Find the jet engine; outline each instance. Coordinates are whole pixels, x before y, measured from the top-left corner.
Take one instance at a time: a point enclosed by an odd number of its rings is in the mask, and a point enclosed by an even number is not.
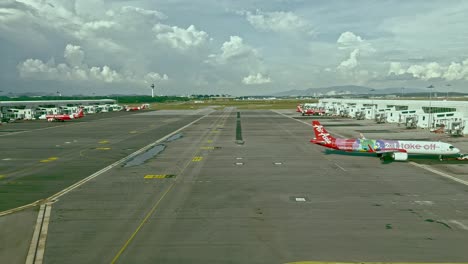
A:
[[[396,153],[392,153],[392,156],[393,160],[398,161],[406,161],[408,158],[408,154],[404,152],[394,152]]]

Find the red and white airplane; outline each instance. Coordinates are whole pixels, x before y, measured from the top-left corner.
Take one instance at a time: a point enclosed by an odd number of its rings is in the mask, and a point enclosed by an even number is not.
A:
[[[78,119],[84,117],[83,108],[80,108],[78,112],[69,115],[67,114],[61,114],[45,115],[45,119],[50,122],[55,121],[62,121],[62,122],[74,119]]]
[[[319,121],[313,121],[312,123],[315,136],[316,137],[309,142],[329,148],[349,152],[360,152],[375,153],[378,157],[387,158],[398,161],[404,161],[408,159],[408,154],[415,154],[438,155],[440,157],[443,155],[453,155],[459,153],[459,149],[448,143],[437,141],[422,141],[392,140],[356,138],[347,139],[335,138],[329,134],[325,128],[321,125]]]
[[[296,112],[300,113],[303,115],[301,116],[308,115],[323,115],[325,114],[325,110],[318,108],[306,107],[306,105],[303,105],[305,106],[299,104],[298,106],[297,104]]]
[[[125,106],[125,111],[137,111],[149,108],[149,104],[142,104],[141,106],[133,107]]]

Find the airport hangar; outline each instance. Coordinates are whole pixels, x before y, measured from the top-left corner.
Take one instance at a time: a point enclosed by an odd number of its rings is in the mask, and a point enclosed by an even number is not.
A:
[[[18,119],[31,120],[43,114],[69,114],[77,111],[78,107],[83,107],[86,113],[106,112],[111,111],[117,111],[122,109],[122,107],[116,104],[116,100],[112,99],[101,99],[97,100],[53,100],[31,101],[0,101],[0,119],[16,120]]]
[[[461,136],[468,134],[468,101],[444,101],[414,100],[391,100],[369,99],[344,99],[328,98],[319,100],[317,107],[325,109],[327,114],[334,115],[346,116],[358,119],[374,119],[382,122],[406,124],[409,127],[414,127],[434,129],[440,127],[444,127],[448,133]]]

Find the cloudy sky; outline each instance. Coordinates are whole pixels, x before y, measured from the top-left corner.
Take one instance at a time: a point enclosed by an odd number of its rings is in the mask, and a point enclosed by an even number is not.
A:
[[[423,88],[433,83],[437,90],[468,91],[468,1],[391,1],[234,0],[203,0],[197,1],[175,0],[0,0],[0,94],[30,92],[44,92],[55,93],[58,89],[63,95],[84,94],[99,95],[121,93],[150,94],[150,84],[155,83],[157,94],[171,95],[196,94],[224,94],[241,95],[266,94],[293,89],[301,89],[339,85],[362,85],[375,88],[400,87]]]

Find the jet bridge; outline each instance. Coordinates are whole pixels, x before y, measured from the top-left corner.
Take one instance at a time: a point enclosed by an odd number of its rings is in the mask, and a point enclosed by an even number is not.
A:
[[[405,125],[407,129],[413,129],[417,128],[418,119],[417,116],[406,116],[405,119]]]
[[[447,131],[450,136],[464,136],[464,124],[461,122],[451,122],[451,126],[450,127]]]
[[[385,123],[386,123],[387,119],[386,113],[376,113],[375,118],[376,123],[380,124]]]

